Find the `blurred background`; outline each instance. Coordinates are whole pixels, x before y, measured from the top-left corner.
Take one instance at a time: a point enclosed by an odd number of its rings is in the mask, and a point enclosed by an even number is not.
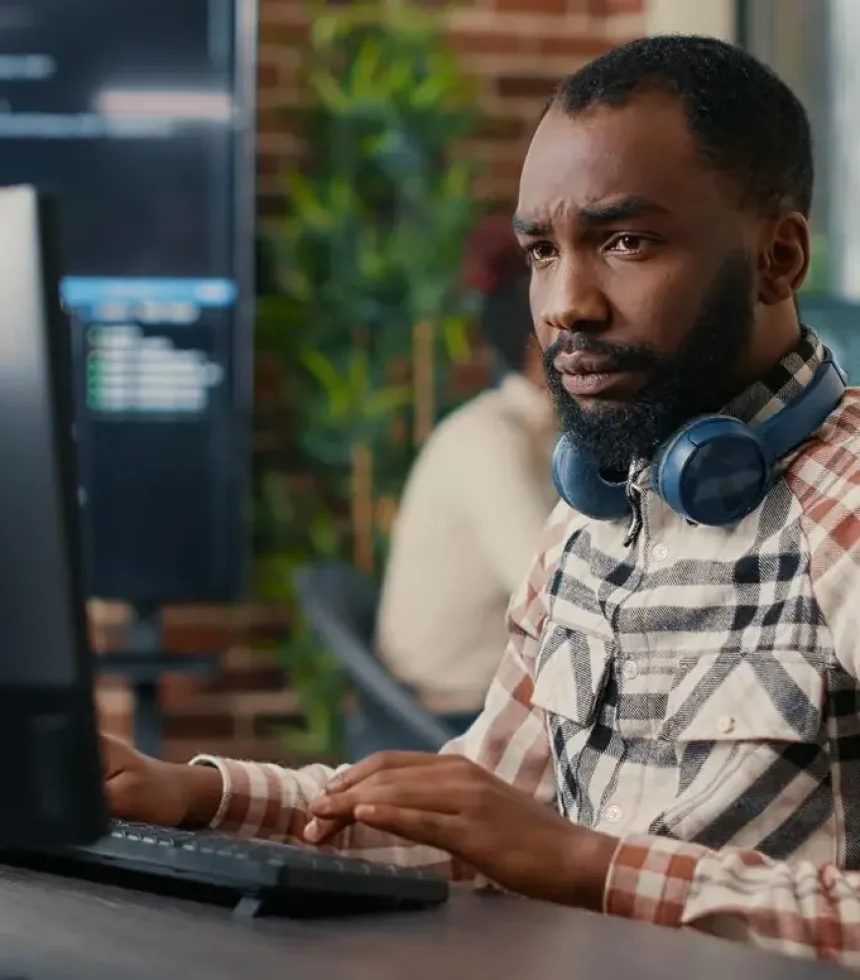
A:
[[[149,0],[1,0],[0,16],[0,181],[30,181],[58,193],[64,220],[65,301],[75,332],[83,514],[93,642],[100,660],[99,705],[107,729],[132,735],[135,710],[147,713],[148,738],[170,759],[202,752],[288,761],[338,760],[355,752],[349,717],[409,729],[410,691],[373,666],[373,615],[407,476],[438,425],[506,374],[481,325],[494,287],[517,279],[508,227],[523,153],[542,106],[558,79],[617,43],[652,32],[710,33],[743,45],[774,67],[803,98],[816,128],[819,172],[813,267],[803,300],[806,316],[830,340],[852,376],[859,356],[853,302],[860,298],[860,244],[850,232],[851,215],[860,213],[860,161],[853,145],[860,90],[858,0],[494,0],[351,2],[300,0]],[[332,560],[361,578],[301,579],[301,572]],[[409,737],[430,745],[440,731],[418,719]],[[136,395],[109,379],[135,377]]]

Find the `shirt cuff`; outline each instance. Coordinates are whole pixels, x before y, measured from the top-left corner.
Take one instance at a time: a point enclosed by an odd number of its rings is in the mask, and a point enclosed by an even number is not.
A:
[[[244,820],[236,819],[237,815],[230,812],[236,808],[235,804],[240,802],[246,810],[248,805],[248,792],[250,781],[245,765],[241,762],[208,755],[199,755],[190,760],[189,765],[205,765],[218,769],[222,779],[222,791],[220,803],[208,826],[212,831],[224,828],[226,824],[241,826]],[[236,786],[245,787],[241,801],[237,800]]]
[[[604,911],[608,914],[676,928],[681,925],[699,861],[711,853],[707,848],[653,836],[631,836],[620,841],[609,870],[604,895]]]

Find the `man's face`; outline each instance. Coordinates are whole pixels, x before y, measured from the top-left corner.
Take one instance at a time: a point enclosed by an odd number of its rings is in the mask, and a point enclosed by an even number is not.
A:
[[[538,338],[544,350],[549,386],[555,396],[562,423],[605,469],[624,470],[633,457],[650,455],[653,446],[693,415],[720,408],[736,367],[752,339],[755,311],[755,245],[752,223],[739,207],[737,189],[702,160],[687,127],[680,103],[665,95],[643,95],[620,108],[596,107],[572,118],[557,108],[550,111],[537,129],[524,166],[514,227],[532,265],[530,300]]]

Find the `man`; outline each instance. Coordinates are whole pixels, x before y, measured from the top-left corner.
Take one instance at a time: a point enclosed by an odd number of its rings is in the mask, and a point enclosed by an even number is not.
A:
[[[860,394],[849,390],[823,426],[781,462],[782,472],[755,511],[726,527],[698,526],[678,515],[655,491],[643,460],[691,416],[720,409],[757,425],[803,393],[825,358],[819,341],[798,324],[795,296],[808,266],[812,165],[808,122],[796,98],[769,71],[740,51],[713,39],[657,37],[622,46],[565,80],[535,133],[522,174],[516,226],[532,266],[531,307],[566,428],[607,477],[625,480],[630,513],[614,519],[590,519],[562,504],[549,520],[537,561],[509,611],[510,643],[482,715],[465,737],[436,757],[408,754],[370,758],[333,778],[322,766],[297,771],[209,758],[189,767],[165,767],[111,741],[106,750],[106,784],[116,813],[159,822],[205,824],[238,833],[322,841],[348,851],[441,867],[457,878],[480,875],[523,894],[658,923],[743,938],[766,947],[860,965],[860,801],[858,679],[860,672]]]
[[[493,234],[493,249],[480,248],[481,236],[477,234],[467,250],[472,263],[483,254],[480,278],[485,290],[481,327],[504,372],[500,385],[477,396],[446,418],[432,434],[410,473],[395,522],[381,596],[377,642],[380,654],[398,678],[412,687],[429,710],[441,716],[456,734],[465,731],[479,714],[506,643],[505,609],[529,568],[541,530],[558,499],[550,479],[550,459],[557,423],[546,387],[540,346],[535,342],[528,302],[527,270],[509,223],[503,234]]]

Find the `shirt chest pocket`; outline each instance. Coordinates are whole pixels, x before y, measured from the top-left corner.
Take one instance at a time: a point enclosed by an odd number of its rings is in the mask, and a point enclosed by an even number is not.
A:
[[[547,630],[539,653],[532,702],[545,711],[554,723],[561,725],[569,747],[576,742],[578,733],[584,733],[579,743],[584,744],[588,732],[599,721],[607,731],[611,729],[625,739],[656,738],[661,732],[673,678],[671,667],[664,658],[634,659],[617,655],[617,645],[610,630],[603,632],[572,629],[552,622]]]
[[[812,743],[820,738],[825,682],[823,668],[792,649],[773,649],[763,653],[708,651],[688,657],[654,651],[646,657],[616,657],[611,633],[586,632],[551,623],[545,634],[538,659],[532,702],[549,714],[583,730],[592,727],[600,714],[623,739],[656,739],[676,743],[731,742]]]
[[[532,699],[532,703],[550,715],[579,729],[586,729],[592,726],[605,696],[613,662],[611,641],[608,636],[571,629],[551,623],[546,631],[538,656]]]
[[[791,857],[805,836],[816,831],[831,812],[829,745],[822,727],[826,672],[793,649],[775,649],[764,652],[741,653],[707,652],[678,663],[658,738],[677,767],[676,796],[661,802],[648,830],[717,848],[729,845],[760,849],[776,859]]]
[[[694,657],[683,657],[677,665],[667,697],[666,714],[659,737],[680,743],[749,741],[783,743],[812,743],[820,739],[826,683],[823,665],[816,665],[794,649],[774,649],[764,652],[703,652]]]

